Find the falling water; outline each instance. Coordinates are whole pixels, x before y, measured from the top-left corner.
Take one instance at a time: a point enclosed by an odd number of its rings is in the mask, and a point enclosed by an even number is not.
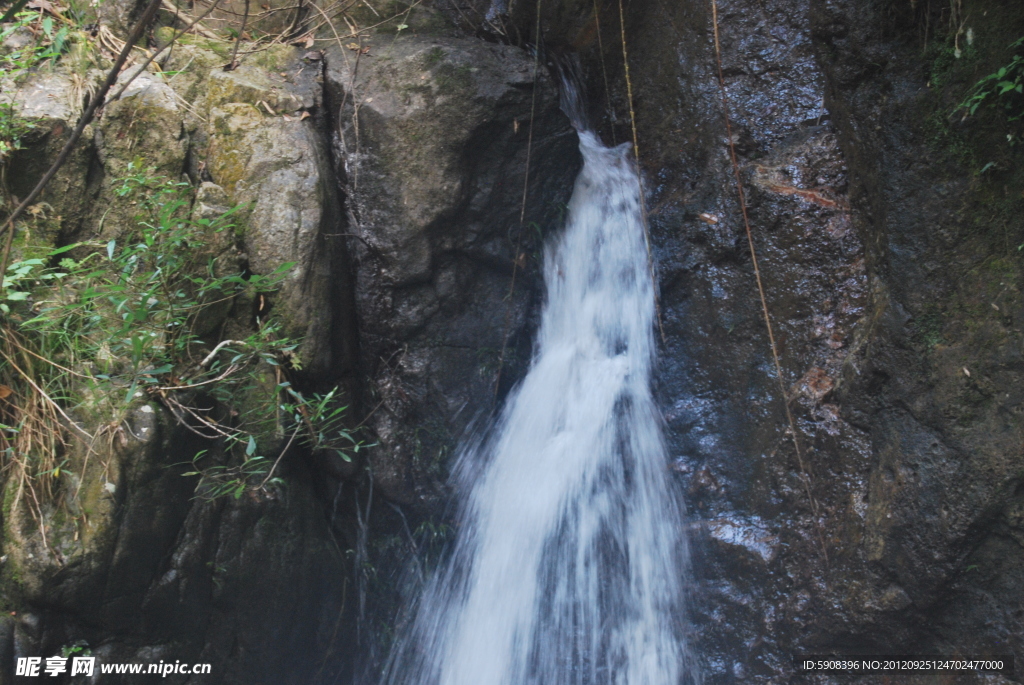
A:
[[[449,563],[428,586],[409,634],[398,643],[384,681],[390,685],[677,685],[692,678],[682,635],[681,587],[685,554],[679,507],[670,489],[665,448],[649,382],[655,351],[653,333],[655,305],[644,240],[638,182],[627,145],[607,149],[590,130],[579,132],[584,165],[576,182],[565,231],[544,255],[547,295],[531,370],[509,399],[488,440],[462,453],[459,470],[464,499],[456,545]]]

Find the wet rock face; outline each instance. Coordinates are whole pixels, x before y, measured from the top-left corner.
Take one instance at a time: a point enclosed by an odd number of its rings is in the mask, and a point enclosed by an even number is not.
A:
[[[952,11],[972,37],[970,44],[923,44],[913,31],[939,17],[927,11],[902,11],[888,18],[852,3],[830,2],[814,9],[812,23],[841,143],[857,179],[852,189],[857,227],[865,239],[872,282],[872,324],[839,396],[847,419],[869,429],[875,460],[867,485],[864,536],[860,552],[866,566],[906,592],[906,609],[883,618],[887,631],[907,643],[918,641],[980,653],[1021,653],[1021,547],[1005,543],[1013,538],[1021,495],[1022,422],[1020,404],[1024,268],[1015,247],[1022,242],[1020,151],[1005,144],[1010,125],[1000,112],[989,110],[967,120],[953,110],[976,81],[1010,59],[1006,47],[1024,32],[1024,16],[1017,5],[983,1]],[[988,178],[979,172],[989,160],[1000,170]],[[923,638],[920,629],[931,625],[935,637]],[[877,609],[857,609],[877,621]]]
[[[362,363],[369,379],[367,406],[373,411],[368,420],[381,444],[370,459],[375,481],[392,500],[437,512],[456,442],[474,420],[488,415],[500,394],[522,373],[529,355],[533,313],[538,302],[540,249],[544,234],[559,224],[579,162],[576,137],[558,110],[556,93],[543,68],[538,75],[528,55],[517,48],[458,38],[381,37],[364,51],[332,47],[326,51],[329,103],[336,115],[334,146],[348,204]],[[526,213],[520,218],[532,107],[535,112]]]
[[[691,512],[694,556],[693,619],[709,682],[791,681],[793,653],[846,649],[997,653],[1019,649],[1020,549],[1011,540],[1020,500],[1020,258],[1019,150],[1005,147],[1006,119],[979,119],[969,131],[946,117],[976,80],[1009,59],[1004,48],[1024,31],[1021,12],[1001,2],[976,2],[956,19],[973,24],[974,48],[958,63],[943,32],[951,17],[921,4],[723,0],[718,3],[721,56],[732,130],[758,264],[785,383],[779,388],[728,151],[708,5],[632,2],[626,26],[640,147],[659,274],[665,340],[657,382],[680,486]],[[631,137],[615,5],[599,5],[601,42],[593,9],[570,2],[543,14],[546,39],[580,49],[589,74],[594,115],[608,141]],[[784,392],[792,409],[800,450],[796,453],[781,399]],[[978,170],[995,159],[1000,176],[978,176]],[[532,13],[521,9],[520,31],[532,31]]]

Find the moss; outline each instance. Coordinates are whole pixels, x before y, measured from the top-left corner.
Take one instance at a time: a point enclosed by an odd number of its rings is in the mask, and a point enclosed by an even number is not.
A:
[[[412,462],[414,466],[431,477],[442,481],[446,479],[449,458],[454,452],[455,440],[447,426],[439,419],[435,418],[417,426],[413,433],[413,453]]]
[[[208,160],[212,177],[229,195],[234,193],[237,183],[245,177],[246,167],[249,160],[250,148],[245,143],[246,132],[259,125],[263,118],[259,111],[250,104],[233,103],[225,105],[216,111],[212,119],[214,134],[211,144]]]
[[[425,70],[429,70],[435,67],[445,59],[447,53],[440,47],[433,47],[423,56],[422,63],[422,68]]]
[[[471,74],[475,70],[467,65],[458,66],[448,63],[444,63],[435,68],[435,81],[439,93],[444,95],[451,96],[467,91],[473,87],[473,80]]]
[[[979,168],[975,150],[964,134],[953,128],[950,122],[948,112],[941,107],[937,108],[933,101],[923,104],[929,112],[925,119],[925,130],[929,146],[955,168],[950,169],[949,178],[960,177],[963,170]]]
[[[9,560],[0,565],[0,610],[8,614],[12,612],[21,613],[24,603],[24,585],[19,568]]]
[[[61,217],[55,214],[52,207],[44,203],[37,203],[26,212],[27,219],[18,222],[17,231],[12,241],[12,262],[38,258],[46,259],[54,248],[56,239],[59,235],[61,226]]]
[[[938,305],[926,305],[923,309],[921,314],[915,317],[913,323],[915,334],[915,343],[930,350],[945,343],[943,335],[943,329],[945,317],[943,310]]]
[[[17,562],[17,554],[11,554],[8,547],[17,536],[11,528],[14,524],[13,517],[15,513],[13,507],[16,497],[17,487],[8,479],[4,486],[2,509],[2,536],[0,542],[3,546],[2,552],[6,559],[0,566],[0,610],[7,612],[20,609],[24,592],[24,586],[20,568]]]
[[[204,50],[209,51],[224,59],[229,59],[233,51],[233,44],[229,41],[216,40],[188,34],[186,34],[178,38],[178,42],[187,45],[192,45]]]
[[[292,46],[279,44],[274,45],[267,49],[252,55],[252,62],[257,65],[272,71],[280,71],[295,61],[299,54],[299,50]]]
[[[973,45],[964,44],[960,46],[960,53],[957,57],[956,47],[951,40],[943,38],[942,40],[933,40],[927,50],[926,59],[929,63],[929,85],[935,89],[942,89],[953,83],[960,83],[968,78],[974,67],[978,57],[978,52]]]
[[[172,26],[164,26],[156,29],[153,34],[154,41],[159,48],[165,47],[171,40],[178,31]]]

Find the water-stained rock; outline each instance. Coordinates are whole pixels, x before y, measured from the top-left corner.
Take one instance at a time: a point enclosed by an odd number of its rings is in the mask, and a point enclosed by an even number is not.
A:
[[[541,31],[550,42],[579,48],[592,87],[594,116],[607,140],[628,140],[634,112],[649,192],[652,237],[659,268],[664,341],[658,382],[675,466],[695,518],[710,523],[694,527],[695,581],[693,612],[709,682],[795,681],[789,658],[802,649],[932,650],[1019,651],[1019,619],[1008,609],[1020,587],[1019,548],[1006,542],[1020,498],[1020,261],[1008,258],[1021,242],[1019,148],[1005,144],[1019,133],[995,107],[968,119],[955,108],[974,83],[1010,58],[1006,47],[1021,35],[1020,9],[998,2],[935,4],[718,0],[718,54],[708,4],[632,3],[625,19],[634,101],[627,101],[616,7],[572,2],[544,4]],[[728,148],[734,144],[765,298],[783,371],[779,387]],[[729,521],[755,521],[779,538],[774,556],[753,555]],[[518,4],[511,12],[521,32],[532,32],[536,4]],[[718,78],[720,58],[732,137],[726,133]],[[795,451],[783,401],[791,408],[801,452]]]
[[[405,503],[437,501],[456,441],[472,421],[493,409],[495,397],[522,372],[529,349],[529,313],[538,296],[539,251],[543,235],[559,223],[578,161],[576,138],[558,110],[555,90],[544,72],[520,49],[475,40],[382,36],[360,50],[331,46],[326,52],[329,104],[335,113],[335,148],[350,212],[350,244],[356,257],[355,288],[361,335],[361,357],[370,377],[369,422],[381,440],[372,462],[374,477],[388,496]],[[528,153],[531,167],[524,216],[520,218]],[[502,356],[504,340],[512,340]]]

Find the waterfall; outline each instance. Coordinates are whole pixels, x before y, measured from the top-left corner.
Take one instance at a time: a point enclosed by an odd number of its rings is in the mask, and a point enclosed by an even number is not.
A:
[[[606,148],[591,131],[582,130],[579,142],[584,161],[570,202],[566,229],[544,254],[547,296],[530,371],[512,394],[488,438],[462,451],[457,472],[463,495],[456,545],[447,566],[428,584],[409,632],[396,645],[383,682],[391,685],[675,685],[695,679],[684,645],[681,590],[686,566],[680,507],[671,490],[659,416],[649,385],[654,356],[654,294],[648,268],[637,178],[628,145]]]

